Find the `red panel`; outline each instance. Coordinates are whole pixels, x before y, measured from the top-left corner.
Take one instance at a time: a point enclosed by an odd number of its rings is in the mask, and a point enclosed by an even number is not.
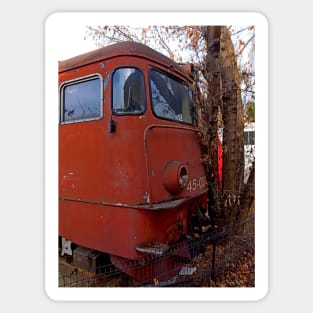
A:
[[[72,201],[59,201],[59,229],[60,235],[82,246],[120,256],[133,259],[142,254],[136,252],[136,247],[146,244],[152,241],[171,244],[174,238],[175,240],[180,239],[175,237],[175,231],[174,226],[181,225],[181,234],[186,234],[188,229],[187,220],[190,201],[176,208],[155,210],[147,209],[139,209],[123,207],[115,207]]]
[[[146,174],[142,166],[145,162],[144,158],[143,139],[143,126],[138,117],[132,117],[120,117],[116,122],[116,132],[111,135],[108,131],[108,120],[104,120],[64,125],[60,129],[60,136],[61,138],[59,151],[60,159],[60,197],[65,198],[78,199],[91,202],[135,204],[141,204],[146,203],[144,196],[147,191],[145,187],[146,179]]]
[[[170,200],[180,198],[196,196],[207,191],[207,185],[206,178],[203,166],[201,162],[201,157],[197,139],[197,133],[194,129],[190,128],[175,126],[172,123],[167,126],[157,125],[151,126],[147,128],[145,137],[147,149],[146,150],[146,156],[148,160],[148,168],[150,181],[151,195],[152,202],[158,202],[166,200]],[[175,162],[186,167],[189,179],[186,188],[180,192],[176,193],[172,193],[166,189],[164,185],[166,181],[166,173],[168,166],[171,162]]]

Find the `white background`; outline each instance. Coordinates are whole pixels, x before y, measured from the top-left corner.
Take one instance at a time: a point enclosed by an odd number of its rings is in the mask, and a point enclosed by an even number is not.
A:
[[[12,0],[1,9],[1,100],[1,161],[0,165],[1,183],[1,277],[1,306],[5,312],[39,309],[45,312],[67,312],[71,310],[78,312],[97,310],[117,310],[143,312],[154,312],[178,310],[188,312],[199,310],[217,310],[221,312],[262,312],[273,309],[312,311],[311,292],[312,269],[311,237],[312,205],[310,197],[311,193],[312,157],[310,137],[311,98],[310,91],[312,64],[310,49],[311,30],[309,2],[301,0],[291,4],[264,0],[256,2],[216,0],[206,4],[201,2],[159,1],[152,3],[137,1],[116,1],[108,5],[102,1],[65,1],[38,2],[30,0],[26,2]],[[269,22],[269,219],[269,291],[265,298],[256,302],[143,302],[56,302],[47,297],[44,286],[45,270],[44,266],[45,162],[44,148],[45,140],[45,126],[44,122],[45,100],[44,26],[46,18],[52,13],[58,11],[115,11],[122,10],[141,11],[195,11],[246,11],[259,12],[265,15]]]

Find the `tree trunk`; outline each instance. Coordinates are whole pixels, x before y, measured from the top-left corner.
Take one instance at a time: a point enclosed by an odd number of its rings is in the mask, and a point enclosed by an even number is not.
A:
[[[210,215],[212,219],[212,223],[215,224],[216,217],[219,215],[219,195],[218,172],[218,140],[217,136],[218,132],[218,116],[221,103],[221,85],[220,60],[220,46],[221,26],[206,26],[207,50],[205,76],[207,83],[207,89],[208,95],[206,112],[208,127],[208,157],[209,155],[208,178],[209,182],[208,187],[208,192],[209,202],[208,206]]]
[[[224,127],[223,132],[223,188],[225,208],[225,213],[226,223],[231,224],[236,221],[239,213],[239,197],[244,185],[244,129],[243,110],[240,85],[240,76],[233,45],[231,39],[230,31],[225,27],[223,27],[221,37],[221,68],[222,90],[222,111]]]

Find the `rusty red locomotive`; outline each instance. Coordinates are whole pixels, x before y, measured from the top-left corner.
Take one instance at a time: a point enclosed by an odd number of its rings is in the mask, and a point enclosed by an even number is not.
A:
[[[62,253],[72,254],[70,243],[109,255],[113,264],[122,264],[121,260],[136,260],[147,254],[160,255],[175,243],[184,241],[187,236],[194,236],[195,222],[191,217],[201,210],[204,217],[207,204],[207,183],[206,174],[202,163],[191,90],[192,73],[163,55],[142,44],[130,42],[124,42],[109,46],[63,61],[59,61],[59,80],[60,110],[59,133],[59,235],[62,240]],[[133,277],[138,278],[136,273],[129,272]]]

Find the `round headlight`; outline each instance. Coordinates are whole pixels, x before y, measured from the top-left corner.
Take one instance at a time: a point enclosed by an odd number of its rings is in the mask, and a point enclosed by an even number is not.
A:
[[[188,175],[187,168],[185,166],[181,166],[179,169],[178,174],[178,180],[180,189],[184,189],[187,186],[189,178]]]
[[[176,161],[172,161],[168,163],[167,163],[164,169],[163,182],[166,189],[168,191],[173,194],[179,193],[180,192],[187,186],[189,178],[187,166],[180,163],[180,162]]]

